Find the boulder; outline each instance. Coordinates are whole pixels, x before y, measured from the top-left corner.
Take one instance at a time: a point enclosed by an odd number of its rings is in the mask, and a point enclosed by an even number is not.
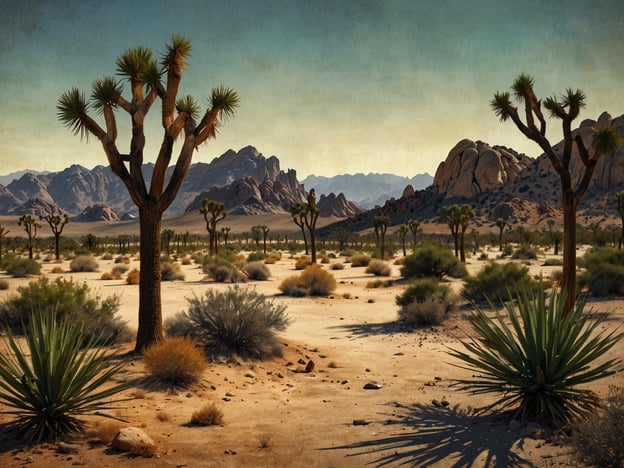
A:
[[[140,455],[145,455],[154,454],[156,450],[156,446],[153,440],[141,429],[134,427],[127,427],[120,430],[113,439],[112,444],[113,448],[120,451],[129,452]]]

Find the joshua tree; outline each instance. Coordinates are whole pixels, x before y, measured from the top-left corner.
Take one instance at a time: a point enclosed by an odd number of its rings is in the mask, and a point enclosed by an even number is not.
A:
[[[98,241],[96,236],[90,233],[84,236],[83,241],[83,246],[87,248],[90,252],[94,251],[98,244]]]
[[[501,251],[502,253],[503,247],[503,235],[504,231],[507,226],[507,221],[501,218],[498,218],[495,222],[495,226],[498,227],[499,231],[499,251]]]
[[[203,199],[202,202],[202,208],[198,209],[204,218],[209,237],[209,247],[210,255],[216,254],[218,249],[217,242],[217,223],[225,218],[227,214],[225,210],[224,204],[213,200]]]
[[[379,247],[381,259],[384,260],[385,248],[385,236],[388,226],[390,222],[390,217],[385,215],[381,215],[373,217],[373,223],[378,249]]]
[[[409,231],[409,229],[407,225],[403,224],[404,225],[400,225],[397,231],[397,235],[399,236],[402,248],[404,258],[406,255],[406,238],[407,234]]]
[[[231,227],[222,227],[221,230],[222,237],[224,241],[225,248],[227,249],[228,242],[230,233],[231,231]]]
[[[261,237],[262,228],[261,225],[251,226],[251,236],[256,245],[256,249],[258,250]]]
[[[27,234],[27,246],[29,254],[29,259],[33,259],[33,249],[34,241],[37,235],[37,231],[41,226],[36,220],[36,219],[29,215],[22,215],[18,221],[18,226],[23,226]]]
[[[568,87],[561,97],[549,97],[543,100],[544,107],[552,117],[562,120],[563,147],[556,152],[546,135],[546,121],[542,111],[542,100],[538,100],[534,92],[534,79],[526,74],[520,74],[513,83],[512,90],[518,101],[524,104],[525,122],[521,118],[517,108],[512,105],[509,92],[496,92],[490,103],[492,108],[501,121],[511,119],[518,129],[529,139],[536,142],[545,153],[554,169],[559,176],[562,190],[563,230],[563,265],[562,286],[566,294],[566,301],[564,311],[566,315],[571,311],[576,300],[576,213],[578,205],[589,186],[597,161],[601,156],[613,154],[622,144],[622,140],[616,128],[611,125],[610,118],[599,119],[598,125],[587,136],[592,138],[590,148],[587,147],[580,130],[573,134],[572,123],[578,116],[581,108],[585,106],[586,95],[579,89],[575,91]],[[583,165],[576,183],[570,168],[574,146]]]
[[[2,257],[3,239],[7,236],[10,231],[8,230],[0,223],[0,269],[2,265]]]
[[[332,230],[331,236],[338,244],[338,250],[343,251],[345,246],[351,237],[353,232],[345,225],[341,225]]]
[[[454,253],[456,257],[459,257],[459,234],[461,211],[459,205],[455,204],[454,205],[442,207],[439,211],[439,215],[442,221],[448,225],[451,231],[454,243]]]
[[[69,129],[83,137],[94,136],[100,141],[112,171],[122,180],[139,212],[140,238],[140,273],[138,327],[135,349],[138,352],[163,337],[160,258],[160,235],[162,215],[174,200],[189,169],[194,151],[203,143],[216,136],[217,130],[225,119],[232,116],[239,102],[236,92],[225,87],[213,88],[206,112],[202,115],[198,104],[190,95],[178,99],[178,92],[191,48],[191,41],[175,34],[166,46],[159,65],[149,49],[142,47],[128,49],[116,60],[116,74],[127,80],[130,86],[130,101],[122,96],[123,83],[110,76],[94,81],[89,101],[78,89],[73,88],[58,99],[57,116]],[[161,105],[160,119],[163,131],[163,137],[154,166],[150,185],[146,184],[142,170],[145,142],[144,122],[152,106],[158,99]],[[130,116],[131,128],[129,151],[125,154],[118,149],[116,111],[121,110]],[[173,170],[167,180],[167,169],[171,162],[176,140],[180,143],[178,156]],[[87,113],[94,108],[104,119],[103,127]]]
[[[621,221],[622,225],[621,230],[618,246],[619,249],[621,249],[624,241],[624,191],[620,191],[615,194],[615,200],[618,211],[621,217]]]
[[[420,228],[420,222],[416,220],[412,220],[408,221],[407,225],[412,234],[413,238],[412,244],[412,250],[415,250],[416,246],[417,238],[418,233],[422,232],[422,228]]]
[[[260,225],[259,228],[260,228],[262,232],[263,242],[263,253],[266,254],[267,252],[266,244],[267,238],[267,236],[270,230],[266,225]]]
[[[55,259],[58,260],[60,259],[60,237],[65,226],[65,225],[69,223],[69,218],[66,214],[62,216],[58,215],[49,214],[45,216],[39,216],[40,220],[45,220],[50,227],[53,233],[55,240]]]
[[[290,210],[293,221],[301,230],[304,243],[305,250],[305,254],[308,255],[308,247],[307,238],[305,230],[306,225],[305,220],[307,216],[308,208],[307,204],[301,202],[292,206]]]
[[[460,207],[460,217],[459,221],[460,227],[460,260],[465,263],[466,259],[465,254],[465,242],[464,244],[465,233],[467,229],[474,217],[475,213],[473,209],[470,205],[465,204]]]
[[[170,246],[171,242],[175,235],[174,231],[170,229],[166,229],[161,231],[161,244],[164,248],[166,255],[169,256],[170,254]]]
[[[559,250],[560,244],[563,237],[561,231],[557,230],[552,230],[555,224],[554,220],[551,219],[547,221],[549,231],[548,234],[550,240],[553,244],[554,251],[554,255],[559,255]]]

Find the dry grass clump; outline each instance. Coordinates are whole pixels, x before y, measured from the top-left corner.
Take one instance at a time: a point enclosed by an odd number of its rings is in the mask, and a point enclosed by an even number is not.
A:
[[[394,265],[396,265],[400,266],[404,264],[404,258],[406,257],[399,257],[393,261]]]
[[[140,271],[137,269],[132,269],[128,274],[126,279],[126,283],[130,285],[140,284],[139,283],[140,279]]]
[[[365,273],[371,273],[377,276],[390,276],[391,272],[391,266],[386,262],[381,260],[375,259],[370,262],[365,271]]]
[[[9,284],[8,280],[4,279],[0,279],[0,290],[5,290],[9,289]]]
[[[609,394],[601,409],[592,415],[576,427],[571,439],[571,443],[575,453],[583,464],[603,467],[624,467],[624,409],[624,389],[611,386]]]
[[[332,270],[343,270],[345,267],[344,263],[340,262],[333,262],[335,263],[331,263],[330,268]]]
[[[162,281],[174,281],[178,280],[182,281],[186,278],[183,272],[182,272],[180,264],[173,262],[164,262],[161,266],[161,277]]]
[[[181,259],[181,264],[185,266],[187,266],[192,264],[192,259],[188,256]]]
[[[327,271],[323,270],[321,266],[317,264],[309,265],[300,275],[286,278],[279,286],[280,291],[292,297],[299,297],[307,295],[314,296],[326,296],[335,290],[337,285],[336,281],[333,275]]]
[[[449,304],[441,298],[437,297],[429,297],[420,302],[415,301],[401,308],[399,312],[399,319],[410,324],[421,325],[438,325],[442,323],[446,316]]]
[[[114,438],[124,426],[120,421],[109,419],[101,421],[97,421],[97,422],[94,428],[94,436],[102,442],[102,443],[107,444],[111,443]]]
[[[268,264],[274,264],[276,263],[278,259],[272,256],[270,256],[265,259],[264,260],[264,264],[270,265]]]
[[[51,271],[52,274],[61,274],[65,272],[62,267],[58,266],[56,266],[52,268]]]
[[[307,266],[311,265],[311,258],[307,256],[302,256],[298,258],[297,257],[294,268],[297,270],[302,270],[306,268]]]
[[[161,411],[159,412],[158,412],[156,418],[161,422],[171,422],[173,419],[172,415],[170,413]]]
[[[94,257],[89,255],[80,255],[75,258],[70,262],[69,266],[71,272],[92,272],[97,271],[98,267],[99,267],[98,263]]]
[[[130,259],[128,257],[124,256],[118,256],[117,258],[116,256],[114,263],[117,264],[128,264],[130,263]]]
[[[206,367],[206,360],[203,351],[197,347],[195,343],[191,338],[184,336],[176,336],[174,337],[168,337],[146,349],[143,355],[143,359],[147,372],[152,376],[161,382],[176,387],[185,387],[197,382]]]
[[[328,255],[324,253],[322,253],[318,255],[318,258],[321,264],[328,264],[330,263],[330,259]]]
[[[268,280],[270,276],[270,272],[266,264],[261,261],[257,261],[246,264],[243,268],[243,270],[247,275],[250,280],[257,280],[264,281]]]
[[[356,254],[352,256],[349,258],[352,267],[364,267],[368,266],[371,261],[371,257],[369,255],[363,254]]]
[[[107,261],[114,259],[111,253],[104,253],[101,257],[102,260]]]
[[[378,288],[382,287],[386,288],[387,287],[391,287],[393,284],[392,280],[387,279],[389,280],[374,279],[376,280],[369,281],[366,283],[365,288],[370,289]]]
[[[121,275],[112,271],[110,272],[105,272],[101,275],[100,279],[103,280],[117,280],[121,278]]]
[[[206,404],[198,410],[193,413],[190,420],[191,424],[203,426],[220,425],[224,425],[224,416],[223,412],[219,406],[213,402]]]
[[[112,269],[112,273],[116,275],[117,274],[121,275],[125,273],[129,270],[129,266],[126,264],[121,264],[119,265],[115,265]]]

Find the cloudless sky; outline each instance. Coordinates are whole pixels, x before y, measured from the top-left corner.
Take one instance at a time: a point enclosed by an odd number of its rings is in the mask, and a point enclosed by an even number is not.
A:
[[[495,90],[506,90],[521,71],[535,77],[535,90],[540,98],[562,93],[566,87],[583,89],[588,102],[580,117],[596,119],[605,109],[614,116],[624,114],[624,11],[621,0],[227,0],[136,0],[0,0],[0,175],[23,169],[60,171],[74,162],[90,168],[107,162],[98,140],[80,141],[56,119],[56,101],[61,94],[75,86],[88,95],[93,80],[115,73],[115,59],[127,48],[142,45],[159,54],[173,33],[190,38],[193,48],[179,94],[192,94],[204,107],[213,87],[223,84],[237,89],[242,103],[234,118],[222,128],[217,138],[202,146],[193,160],[208,162],[228,150],[253,145],[266,156],[277,155],[283,169],[296,168],[300,179],[309,174],[326,175],[361,172],[389,172],[407,176],[434,171],[455,144],[464,137],[507,146],[534,157],[540,154],[538,146],[524,138],[511,122],[500,123],[488,105]],[[145,159],[153,161],[162,136],[157,107],[153,107]],[[560,139],[559,121],[551,121],[549,131],[553,142]],[[129,129],[127,115],[118,111],[120,135]]]

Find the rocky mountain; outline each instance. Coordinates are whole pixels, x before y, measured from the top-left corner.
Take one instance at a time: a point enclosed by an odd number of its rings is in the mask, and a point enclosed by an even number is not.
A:
[[[192,165],[173,204],[165,214],[173,215],[197,208],[204,197],[224,202],[232,214],[256,214],[288,211],[293,204],[306,199],[307,193],[297,179],[295,170],[281,171],[277,156],[264,157],[255,147],[247,146],[237,152],[229,150],[209,163],[196,163]],[[46,214],[54,207],[73,216],[78,220],[104,220],[127,219],[138,215],[137,208],[132,202],[123,183],[107,166],[98,166],[90,170],[79,165],[74,165],[60,172],[39,174],[26,173],[13,180],[5,187],[0,184],[0,215],[26,212],[38,215]],[[326,211],[338,216],[347,216],[358,211],[357,207],[344,199],[335,196],[326,200]],[[153,171],[153,164],[145,164],[142,169],[145,180],[149,184]],[[38,204],[34,204],[28,200],[37,200]],[[168,176],[174,170],[170,166]]]
[[[41,175],[48,174],[50,171],[38,171],[26,169],[27,170],[23,170],[14,172],[4,175],[0,175],[0,184],[5,186],[12,182],[12,181],[20,178],[24,175],[29,173],[36,175]]]
[[[374,173],[358,173],[354,174],[345,174],[329,177],[311,175],[302,180],[303,185],[309,189],[314,188],[317,194],[343,193],[345,197],[362,208],[372,208],[377,205],[383,205],[387,199],[401,197],[403,189],[408,185],[412,185],[416,190],[423,189],[431,185],[433,178],[429,173],[419,174],[411,178],[386,173],[382,174]]]
[[[29,199],[24,203],[17,206],[8,213],[11,215],[19,216],[26,215],[37,217],[44,213],[47,214],[60,215],[64,214],[57,206],[43,199],[34,197]]]
[[[364,211],[353,202],[348,201],[343,192],[336,196],[333,192],[328,195],[322,194],[317,202],[317,208],[319,209],[321,217],[339,217],[354,216]]]

